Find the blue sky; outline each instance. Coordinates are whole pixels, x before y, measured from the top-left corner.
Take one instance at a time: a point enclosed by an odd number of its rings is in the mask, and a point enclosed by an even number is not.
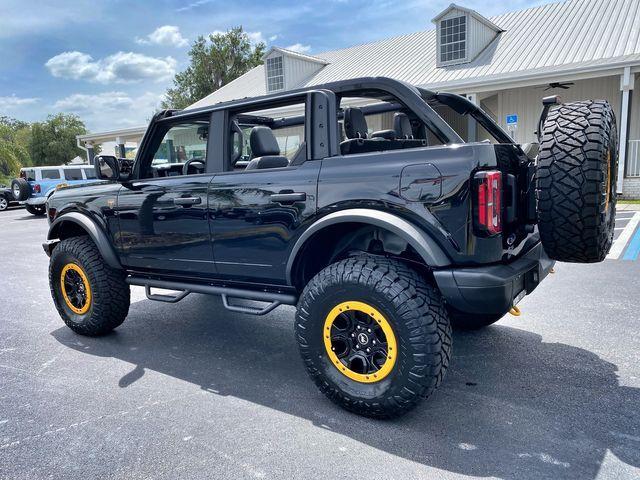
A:
[[[28,121],[42,120],[48,114],[62,111],[78,114],[92,131],[131,127],[144,124],[160,101],[162,94],[170,85],[174,73],[185,68],[188,62],[189,45],[197,36],[242,25],[254,41],[296,49],[311,54],[377,40],[395,35],[433,28],[430,19],[449,5],[450,0],[334,0],[249,2],[244,0],[168,0],[124,1],[78,0],[74,1],[2,0],[0,11],[0,113]],[[459,0],[459,4],[474,9],[487,16],[546,3],[542,0],[512,0],[509,4],[476,0]]]

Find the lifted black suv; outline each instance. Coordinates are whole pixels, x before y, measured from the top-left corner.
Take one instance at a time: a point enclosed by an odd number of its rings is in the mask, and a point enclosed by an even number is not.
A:
[[[122,324],[129,310],[129,285],[145,286],[148,299],[175,303],[190,293],[221,295],[225,309],[252,314],[265,314],[282,304],[297,305],[295,331],[306,368],[320,389],[333,401],[357,413],[377,417],[399,416],[431,394],[441,382],[451,355],[451,325],[472,328],[489,325],[509,311],[549,273],[555,260],[586,262],[602,261],[611,245],[615,212],[616,128],[610,105],[598,100],[546,106],[541,124],[539,154],[532,154],[537,145],[518,146],[487,114],[462,96],[428,91],[386,78],[363,78],[190,110],[161,112],[154,117],[142,141],[135,162],[104,156],[95,157],[96,171],[104,183],[56,191],[46,204],[50,227],[45,249],[50,256],[50,288],[57,309],[69,328],[83,335],[102,335]],[[178,293],[160,293],[151,289],[173,290]],[[460,136],[482,140],[466,142]]]

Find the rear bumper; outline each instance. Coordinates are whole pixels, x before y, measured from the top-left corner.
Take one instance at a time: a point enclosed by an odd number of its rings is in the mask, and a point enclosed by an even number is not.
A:
[[[511,263],[479,267],[459,268],[433,271],[434,277],[443,296],[450,306],[461,312],[475,314],[504,314],[525,295],[530,294],[548,274],[556,262],[548,258],[540,242],[526,253]]]
[[[21,204],[36,205],[44,205],[46,202],[47,198],[43,196],[41,197],[31,197],[26,200],[27,201],[20,202]]]

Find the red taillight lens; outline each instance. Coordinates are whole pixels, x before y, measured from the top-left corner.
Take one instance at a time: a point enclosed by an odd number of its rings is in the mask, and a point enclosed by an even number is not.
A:
[[[500,171],[484,171],[476,174],[474,178],[477,189],[477,206],[476,225],[477,229],[489,235],[494,235],[502,232],[501,208],[502,186],[502,176]]]
[[[40,184],[35,184],[34,183],[33,188],[34,193],[39,193],[41,192],[41,188]]]

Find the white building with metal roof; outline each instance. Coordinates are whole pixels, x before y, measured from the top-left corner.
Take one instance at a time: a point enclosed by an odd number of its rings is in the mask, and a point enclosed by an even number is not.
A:
[[[640,197],[640,101],[632,102],[632,94],[640,73],[640,0],[568,0],[486,18],[479,12],[453,4],[432,20],[435,28],[311,56],[274,47],[265,54],[265,62],[189,107],[195,108],[225,101],[314,85],[356,77],[375,76],[391,77],[433,90],[445,90],[466,95],[491,115],[520,142],[533,142],[542,97],[556,93],[565,101],[599,98],[608,100],[615,110],[620,130],[620,163],[618,191],[630,197]],[[79,142],[104,141],[104,134],[80,136]],[[122,135],[109,131],[111,141]],[[126,129],[127,138],[131,138],[134,129]],[[145,130],[142,126],[138,131],[140,137]]]

